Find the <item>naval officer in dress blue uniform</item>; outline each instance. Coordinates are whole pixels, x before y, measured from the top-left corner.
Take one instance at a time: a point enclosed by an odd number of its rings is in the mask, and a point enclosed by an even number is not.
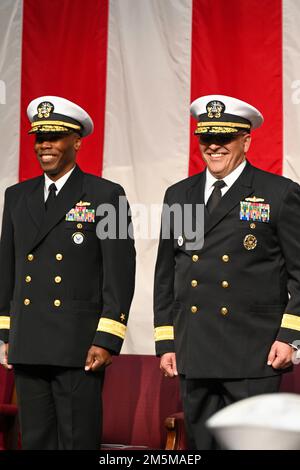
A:
[[[112,182],[83,172],[76,164],[76,156],[83,138],[92,133],[94,124],[87,112],[76,104],[57,96],[42,96],[29,103],[27,112],[31,125],[30,133],[36,134],[34,148],[44,175],[17,184],[6,189],[0,249],[0,338],[5,344],[4,366],[14,368],[23,445],[23,449],[99,449],[101,440],[102,403],[101,398],[105,367],[111,363],[113,354],[119,354],[125,334],[129,311],[134,289],[135,267],[135,251],[132,236],[120,238],[118,233],[106,236],[97,223],[101,218],[97,211],[101,204],[110,204],[115,211],[117,227],[120,215],[132,234],[127,202],[119,205],[120,198],[125,198],[123,187]]]
[[[289,179],[260,170],[252,166],[245,158],[251,144],[251,132],[263,124],[263,117],[257,109],[243,101],[223,95],[208,95],[195,100],[191,106],[191,112],[198,122],[196,131],[202,156],[207,166],[205,171],[177,183],[166,190],[165,201],[167,206],[180,205],[184,211],[184,204],[204,206],[204,222],[198,221],[198,227],[204,226],[204,245],[193,248],[188,235],[175,233],[173,220],[169,221],[171,237],[161,237],[156,264],[154,301],[156,352],[161,358],[161,370],[170,377],[179,374],[187,429],[191,448],[202,449],[214,449],[213,438],[205,426],[206,420],[218,410],[241,399],[278,390],[281,374],[290,369],[293,352],[300,340],[300,186]]]

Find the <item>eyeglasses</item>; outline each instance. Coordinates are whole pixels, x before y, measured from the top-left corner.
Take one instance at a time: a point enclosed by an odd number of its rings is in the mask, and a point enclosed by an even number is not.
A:
[[[235,140],[242,135],[244,135],[241,133],[237,133],[233,134],[211,134],[199,135],[199,140],[200,144],[207,145],[215,144],[220,145],[225,145],[230,143]]]

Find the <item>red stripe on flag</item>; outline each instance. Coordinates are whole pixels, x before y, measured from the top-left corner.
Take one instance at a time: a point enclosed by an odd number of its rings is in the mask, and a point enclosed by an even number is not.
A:
[[[249,160],[256,166],[280,175],[282,171],[283,145],[282,87],[282,17],[281,0],[193,0],[192,47],[191,100],[203,95],[210,94],[226,94],[247,101],[261,111],[265,119],[262,128],[253,132],[252,145],[249,154]],[[194,174],[202,170],[204,166],[198,148],[198,140],[193,134],[195,127],[195,120],[191,118],[190,157],[189,174]]]
[[[24,0],[22,60],[21,102],[20,170],[19,175],[21,181],[41,173],[40,168],[33,151],[34,137],[27,134],[30,126],[26,113],[28,103],[34,98],[44,95],[58,95],[74,101],[88,111],[93,118],[95,130],[92,135],[83,140],[82,146],[78,156],[78,164],[86,171],[99,175],[102,171],[106,85],[107,42],[108,30],[108,0],[88,0],[84,2],[80,0],[51,0],[51,2],[31,0]]]

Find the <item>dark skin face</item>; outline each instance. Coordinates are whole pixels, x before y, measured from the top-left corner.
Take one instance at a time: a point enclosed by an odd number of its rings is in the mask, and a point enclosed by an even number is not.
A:
[[[74,167],[76,159],[76,155],[81,145],[81,137],[77,134],[72,132],[67,134],[61,133],[54,133],[36,134],[36,138],[34,148],[35,151],[42,170],[48,177],[54,181],[56,181]]]

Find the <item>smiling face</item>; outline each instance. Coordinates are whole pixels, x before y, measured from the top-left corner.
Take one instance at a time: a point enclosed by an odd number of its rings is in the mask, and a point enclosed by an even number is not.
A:
[[[76,155],[81,145],[81,137],[75,133],[66,134],[60,133],[47,133],[45,134],[36,134],[36,139],[34,147],[38,160],[43,171],[54,181],[55,181],[61,177],[74,167],[76,159]]]
[[[207,165],[209,171],[215,178],[222,179],[232,172],[238,165],[244,161],[247,152],[250,146],[251,140],[250,134],[244,133],[236,136],[228,143],[223,143],[212,137],[211,141],[209,142],[204,138],[199,137],[199,145],[202,156]]]

